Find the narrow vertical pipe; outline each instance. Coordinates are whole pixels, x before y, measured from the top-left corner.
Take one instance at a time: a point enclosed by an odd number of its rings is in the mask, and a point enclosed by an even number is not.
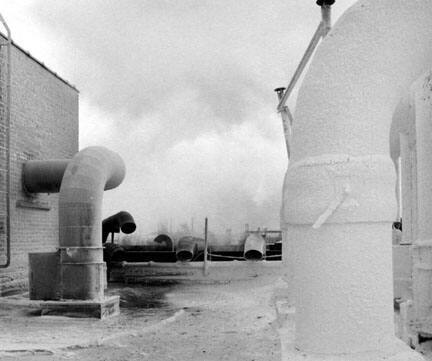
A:
[[[0,13],[0,21],[6,29],[8,39],[7,40],[7,68],[6,91],[7,89],[6,110],[6,263],[0,266],[0,268],[5,268],[9,267],[11,260],[11,221],[10,217],[11,207],[11,165],[10,138],[11,116],[11,52],[12,42],[10,29],[7,24],[2,15]]]
[[[290,158],[290,153],[291,133],[291,129],[293,120],[292,115],[287,106],[284,106],[282,110],[280,111],[281,115],[283,129],[285,141],[286,148],[288,159]],[[276,88],[275,91],[277,94],[279,102],[282,98],[285,90],[285,88],[281,87],[280,88]]]
[[[205,220],[204,239],[204,257],[203,272],[205,276],[208,274],[208,232],[208,219],[206,216]]]

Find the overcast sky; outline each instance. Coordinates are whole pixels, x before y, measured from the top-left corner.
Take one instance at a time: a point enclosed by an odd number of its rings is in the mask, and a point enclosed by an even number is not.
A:
[[[22,0],[18,1],[0,0],[0,11],[10,26],[15,41],[80,90],[80,148],[92,145],[103,145],[119,153],[126,162],[127,174],[125,181],[119,188],[105,193],[104,216],[123,210],[129,211],[135,216],[140,234],[155,231],[159,221],[178,225],[194,218],[195,228],[202,227],[204,217],[208,215],[211,229],[217,233],[231,227],[237,233],[247,222],[253,227],[262,226],[278,229],[282,181],[287,165],[286,154],[280,119],[275,109],[277,103],[274,88],[287,85],[320,19],[320,10],[313,0],[115,0]],[[333,8],[335,20],[355,0],[338,0]]]

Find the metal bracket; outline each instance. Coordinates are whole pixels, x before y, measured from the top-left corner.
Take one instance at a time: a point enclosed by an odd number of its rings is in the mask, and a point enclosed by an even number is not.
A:
[[[281,114],[287,150],[288,160],[290,157],[291,129],[293,119],[292,115],[286,103],[297,83],[306,66],[311,58],[320,40],[327,35],[331,28],[331,5],[335,3],[335,0],[318,0],[317,3],[321,7],[322,19],[317,28],[293,76],[286,89],[281,87],[274,90],[277,92],[279,102],[277,110]]]

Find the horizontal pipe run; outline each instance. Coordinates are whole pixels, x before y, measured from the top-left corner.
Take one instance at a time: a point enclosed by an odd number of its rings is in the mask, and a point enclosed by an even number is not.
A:
[[[64,173],[70,160],[66,159],[58,159],[54,160],[31,160],[24,163],[23,170],[23,186],[25,190],[30,193],[59,193],[60,188]]]
[[[165,234],[159,234],[154,238],[153,242],[158,244],[163,249],[170,250],[168,251],[173,251],[174,249],[174,245],[173,238]]]

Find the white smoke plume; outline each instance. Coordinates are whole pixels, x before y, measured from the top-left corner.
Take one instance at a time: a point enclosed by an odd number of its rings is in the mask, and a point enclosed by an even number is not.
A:
[[[106,193],[103,212],[107,216],[122,209],[134,214],[140,234],[155,231],[159,223],[179,225],[194,219],[195,229],[203,226],[203,217],[208,216],[212,231],[222,233],[227,227],[239,232],[247,222],[252,227],[278,228],[282,181],[287,164],[280,118],[275,110],[277,99],[273,89],[287,84],[320,19],[320,12],[314,1],[282,0],[267,2],[255,0],[127,0],[123,1],[105,0],[35,0],[14,4],[6,0],[0,0],[6,18],[10,15],[12,31],[16,30],[15,40],[80,89],[80,146],[104,145],[120,153],[126,162],[127,178],[119,188]],[[350,0],[335,7],[337,15],[354,1]]]

